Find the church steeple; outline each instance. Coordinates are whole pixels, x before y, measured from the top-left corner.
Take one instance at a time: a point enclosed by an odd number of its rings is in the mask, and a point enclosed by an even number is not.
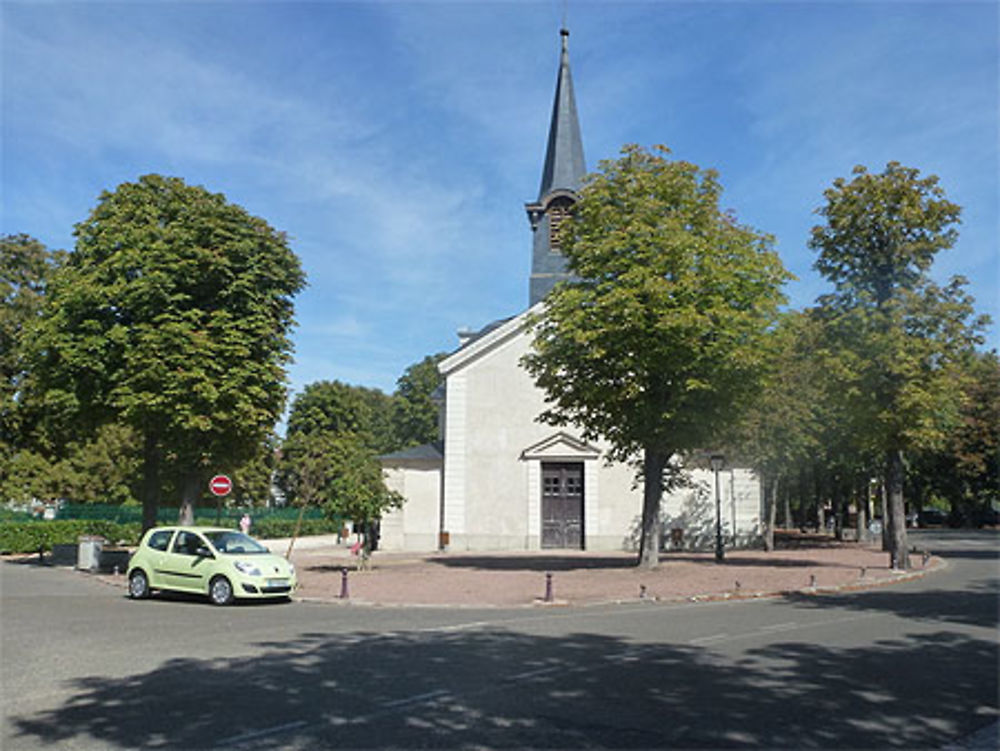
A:
[[[561,55],[541,185],[538,200],[525,206],[534,236],[532,271],[530,281],[529,304],[533,305],[542,299],[557,282],[570,277],[565,268],[565,260],[559,251],[558,226],[571,209],[586,172],[579,124],[570,70],[568,48],[568,30],[561,28]]]

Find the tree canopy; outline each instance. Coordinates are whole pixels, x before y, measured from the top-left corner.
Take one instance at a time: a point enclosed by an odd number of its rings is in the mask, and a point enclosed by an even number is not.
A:
[[[921,177],[918,170],[891,161],[882,173],[872,175],[864,166],[855,167],[851,181],[840,178],[824,194],[827,203],[817,211],[826,221],[812,230],[810,245],[817,252],[816,269],[834,284],[834,292],[819,299],[827,327],[851,361],[843,382],[843,393],[850,406],[852,425],[884,459],[891,560],[894,568],[908,568],[903,490],[905,450],[941,448],[960,418],[966,365],[973,352],[985,319],[974,315],[972,298],[965,292],[965,280],[957,276],[941,287],[927,274],[937,253],[954,245],[961,208],[947,200],[935,176]]]
[[[438,431],[439,406],[433,396],[443,380],[437,365],[446,357],[445,353],[437,353],[409,366],[397,381],[397,388],[395,393],[394,426],[396,448],[404,448],[433,442],[439,438]]]
[[[18,447],[23,449],[29,441],[26,431],[31,427],[25,425],[26,380],[30,374],[29,345],[34,335],[33,330],[41,315],[47,286],[65,254],[48,250],[42,243],[25,234],[0,236],[0,462]]]
[[[393,449],[397,442],[392,433],[393,399],[376,389],[354,386],[337,381],[320,381],[308,385],[294,400],[289,416],[287,436],[283,445],[278,479],[289,501],[302,507],[310,505],[321,507],[326,515],[357,521],[366,528],[385,511],[400,506],[403,498],[386,488],[377,453]],[[366,551],[372,544],[372,534],[365,534]]]
[[[159,499],[161,467],[167,465],[183,479],[182,517],[189,518],[211,472],[236,467],[255,453],[282,411],[286,397],[285,368],[291,354],[292,298],[304,285],[304,275],[285,235],[221,196],[187,184],[179,178],[148,175],[102,194],[92,213],[75,227],[76,247],[53,280],[47,300],[45,323],[37,340],[38,368],[49,407],[61,409],[78,423],[96,425],[114,420],[130,426],[142,437],[145,520],[151,524]]]
[[[588,438],[609,440],[615,458],[632,460],[642,454],[644,491],[640,562],[647,567],[657,565],[659,549],[659,505],[671,456],[712,446],[726,425],[759,390],[766,332],[785,299],[780,288],[788,277],[767,235],[743,225],[719,206],[721,190],[716,173],[682,161],[671,161],[664,146],[651,151],[628,145],[618,160],[601,162],[599,173],[588,178],[561,239],[572,280],[558,285],[546,300],[544,312],[533,320],[534,351],[523,360],[550,404],[540,419],[556,425],[577,424]]]
[[[393,399],[377,389],[324,380],[309,384],[293,401],[288,420],[288,435],[303,433],[309,434],[322,433],[338,436],[350,436],[371,452],[376,453],[392,450],[397,442],[393,433]]]

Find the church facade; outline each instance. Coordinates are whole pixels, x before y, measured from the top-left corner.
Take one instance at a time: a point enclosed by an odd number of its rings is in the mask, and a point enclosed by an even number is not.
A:
[[[558,225],[568,216],[586,172],[568,54],[568,32],[563,31],[558,75],[539,198],[526,206],[533,239],[528,310],[472,333],[460,333],[460,347],[439,364],[443,379],[440,442],[381,457],[387,485],[406,499],[402,508],[387,514],[381,522],[380,547],[385,550],[431,551],[441,549],[468,551],[561,549],[570,550],[633,550],[638,544],[643,491],[630,464],[607,462],[607,444],[585,441],[578,430],[548,426],[536,420],[544,408],[544,395],[520,363],[532,345],[527,316],[542,309],[544,297],[567,273],[558,245]],[[693,469],[688,487],[665,494],[660,508],[666,544],[673,547],[708,548],[714,543],[716,518],[715,477],[709,470]],[[719,486],[723,534],[730,544],[744,545],[756,542],[761,534],[761,491],[759,481],[749,469],[729,467],[721,472]]]

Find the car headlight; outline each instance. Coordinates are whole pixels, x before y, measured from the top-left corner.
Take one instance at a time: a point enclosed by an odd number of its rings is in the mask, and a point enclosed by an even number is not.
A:
[[[239,571],[244,574],[252,576],[260,576],[261,573],[258,567],[252,563],[241,561],[234,562],[234,567]]]

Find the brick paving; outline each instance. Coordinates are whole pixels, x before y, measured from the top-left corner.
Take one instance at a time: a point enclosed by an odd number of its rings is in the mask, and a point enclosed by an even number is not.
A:
[[[878,545],[834,541],[830,536],[783,533],[776,550],[727,550],[724,563],[716,563],[712,552],[671,551],[661,555],[657,570],[637,569],[635,553],[546,551],[481,553],[447,552],[429,554],[375,552],[364,571],[346,543],[333,535],[298,539],[291,554],[300,579],[295,599],[349,605],[396,606],[507,607],[579,606],[632,601],[712,600],[763,597],[790,592],[818,593],[878,587],[921,576],[946,564],[940,558],[911,554],[911,570],[904,573],[890,570],[888,556]],[[124,571],[96,574],[105,583],[125,589]],[[290,540],[260,540],[274,552],[285,556]],[[347,571],[347,598],[343,598],[343,571]],[[17,556],[30,563],[32,556]]]
[[[460,606],[546,606],[546,593],[551,594],[551,604],[580,605],[648,599],[677,600],[758,597],[794,591],[814,592],[880,586],[921,575],[943,563],[938,559],[912,555],[912,571],[902,574],[890,570],[888,554],[873,546],[808,537],[787,539],[779,549],[770,553],[756,550],[727,551],[724,563],[716,563],[712,553],[672,552],[663,554],[656,570],[638,569],[635,554],[549,551],[490,553],[447,552],[434,554],[374,553],[368,570],[359,570],[359,561],[346,546],[330,540],[328,544],[296,545],[292,557],[299,575],[298,598],[346,604]],[[284,553],[288,545],[283,541],[269,541],[273,551]],[[341,598],[344,569],[347,573],[348,599]]]

